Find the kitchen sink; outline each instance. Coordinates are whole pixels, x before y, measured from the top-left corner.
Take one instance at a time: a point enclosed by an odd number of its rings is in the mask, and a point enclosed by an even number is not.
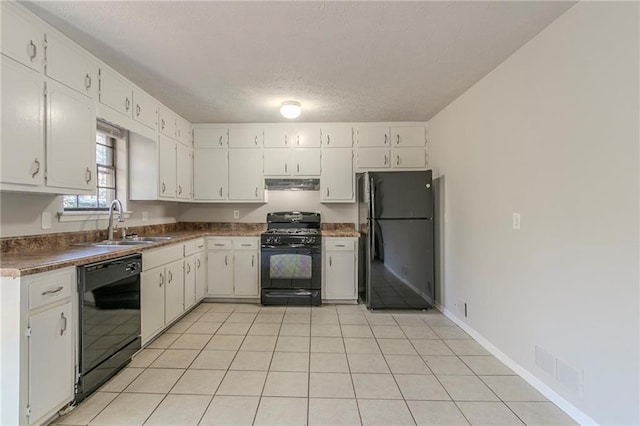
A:
[[[132,246],[150,244],[154,241],[132,240],[106,240],[101,242],[89,243],[85,244],[87,245],[100,247],[103,246]]]
[[[167,236],[151,236],[147,237],[135,237],[126,241],[130,241],[137,242],[135,241],[146,242],[154,242],[165,241],[173,239],[175,237]]]

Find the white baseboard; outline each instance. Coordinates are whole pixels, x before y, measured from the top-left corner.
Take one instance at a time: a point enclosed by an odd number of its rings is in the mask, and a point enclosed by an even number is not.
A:
[[[510,358],[476,331],[446,308],[436,302],[436,308],[473,338],[488,351],[506,365],[557,406],[576,421],[582,425],[597,425],[596,421],[561,396],[529,371]]]

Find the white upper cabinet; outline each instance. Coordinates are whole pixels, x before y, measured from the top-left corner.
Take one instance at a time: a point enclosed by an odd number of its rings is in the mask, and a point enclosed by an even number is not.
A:
[[[47,106],[46,110],[47,120],[46,137],[47,167],[47,185],[69,190],[68,193],[94,193],[96,186],[96,162],[95,152],[96,128],[95,103],[90,99],[50,80],[47,84]]]
[[[298,148],[311,147],[321,147],[320,131],[320,127],[317,125],[299,125],[294,129],[293,146]]]
[[[288,148],[273,148],[264,150],[264,176],[276,177],[281,176],[281,177],[290,176],[291,172],[292,150]]]
[[[296,148],[293,150],[292,175],[297,176],[320,176],[321,168],[321,153],[320,149],[314,148]]]
[[[176,146],[176,176],[177,182],[176,195],[178,199],[185,199],[187,200],[191,198],[192,166],[192,149],[188,146],[178,143]]]
[[[355,176],[353,170],[353,153],[351,149],[345,148],[337,148],[335,149],[324,149],[322,153],[322,173],[320,181],[322,202],[352,202],[355,200],[354,193],[354,180]]]
[[[193,199],[199,201],[212,200],[210,201],[226,200],[228,195],[227,156],[227,150],[195,148],[193,156]]]
[[[44,150],[44,84],[40,74],[8,58],[2,58],[1,64],[1,85],[2,89],[1,106],[1,112],[0,179],[1,184],[14,184],[34,186],[44,186],[45,159]]]
[[[101,104],[108,106],[117,111],[127,116],[131,116],[133,106],[131,85],[123,78],[113,71],[105,67],[101,67],[99,71],[100,81],[99,100]]]
[[[83,94],[95,98],[98,83],[95,73],[96,67],[93,58],[85,51],[74,43],[60,35],[52,32],[47,32],[46,37],[46,61],[45,72],[47,76]]]
[[[44,61],[44,31],[34,18],[13,2],[1,1],[1,50],[3,54],[39,72],[42,72]],[[6,86],[3,85],[3,98]]]
[[[133,119],[153,129],[157,129],[158,115],[158,104],[152,97],[137,89],[133,89]]]
[[[229,200],[262,201],[264,194],[264,182],[262,150],[242,149],[230,149],[228,161],[229,179]]]
[[[187,145],[192,146],[192,128],[190,123],[181,117],[177,116],[176,119],[176,139],[180,142]]]
[[[321,140],[322,146],[327,148],[340,147],[353,147],[353,129],[351,126],[333,125],[321,126]]]
[[[176,199],[176,166],[177,162],[176,157],[177,142],[176,142],[161,135],[159,137],[159,183],[159,197],[161,198]]]
[[[426,167],[426,152],[424,148],[404,148],[400,149],[394,149],[393,152],[393,160],[392,158],[394,168],[422,168]]]
[[[357,147],[390,147],[390,129],[386,126],[359,126],[356,131],[357,139]]]
[[[193,130],[194,148],[225,148],[228,146],[229,132],[226,127],[205,127],[195,126]]]
[[[263,137],[264,135],[262,127],[252,126],[245,127],[235,127],[229,129],[229,135],[228,144],[229,148],[261,148],[263,145]]]
[[[170,110],[160,105],[158,114],[159,122],[159,132],[164,135],[175,139],[177,134],[176,125],[177,115]]]
[[[373,168],[391,168],[391,158],[390,149],[372,148],[359,148],[357,155],[357,168],[360,170],[365,170]]]
[[[426,145],[426,127],[422,126],[399,126],[397,127],[391,127],[391,141],[393,147],[421,147]]]
[[[264,148],[284,148],[292,146],[292,136],[293,132],[290,126],[277,126],[272,127],[268,127],[264,129]]]

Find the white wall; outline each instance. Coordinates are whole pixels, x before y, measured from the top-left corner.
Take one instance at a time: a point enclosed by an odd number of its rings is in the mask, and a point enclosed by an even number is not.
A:
[[[429,122],[430,157],[437,176],[444,177],[445,208],[442,306],[587,416],[603,425],[640,425],[639,274],[639,3],[583,2],[577,4]],[[583,375],[579,390],[571,390],[570,380],[558,380],[535,364],[534,349],[536,345],[573,371]],[[512,212],[522,213],[522,230],[512,230]],[[470,316],[464,318],[457,305],[466,302]]]
[[[264,204],[190,204],[183,207],[178,219],[184,222],[239,222],[252,223],[265,222],[267,213],[277,211],[320,211],[322,222],[357,223],[357,204],[350,203],[321,204],[321,191],[267,191],[268,203]],[[239,210],[240,218],[236,220],[233,216],[233,210]]]

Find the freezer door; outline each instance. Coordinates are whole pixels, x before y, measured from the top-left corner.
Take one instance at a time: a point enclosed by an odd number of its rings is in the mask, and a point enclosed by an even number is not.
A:
[[[432,170],[417,172],[391,172],[369,173],[369,183],[371,210],[370,217],[377,219],[422,218],[434,218],[434,206],[432,176]]]

